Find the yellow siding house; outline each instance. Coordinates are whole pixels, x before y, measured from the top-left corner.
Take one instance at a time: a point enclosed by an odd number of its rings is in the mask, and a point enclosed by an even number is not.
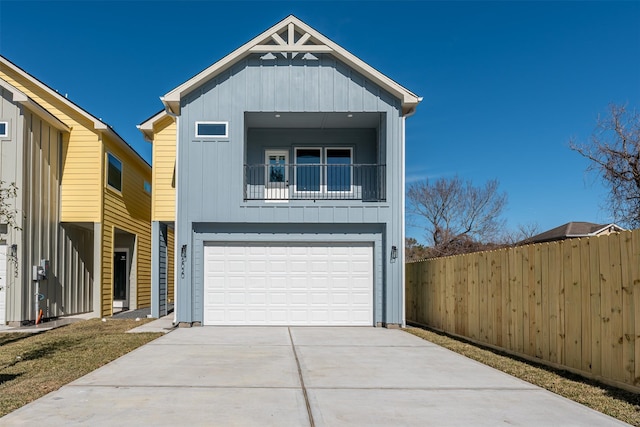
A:
[[[16,168],[10,182],[20,182],[14,203],[21,223],[9,228],[5,236],[0,235],[0,245],[5,245],[6,264],[0,265],[0,273],[6,268],[7,291],[5,319],[0,318],[0,323],[18,324],[33,321],[41,308],[45,318],[92,311],[96,316],[107,316],[121,310],[149,307],[151,303],[151,166],[108,125],[58,93],[5,58],[0,56],[0,83],[6,108],[0,112],[0,131],[4,122],[10,128],[0,150],[15,152]],[[41,124],[31,131],[36,116],[56,125],[47,127],[47,142],[40,135],[44,128]],[[41,265],[47,270],[42,277],[34,277],[33,267]],[[32,196],[43,193],[45,198]]]
[[[155,251],[152,255],[152,300],[151,313],[153,317],[159,317],[167,314],[175,302],[174,283],[175,282],[174,237],[176,206],[176,193],[175,180],[177,127],[175,118],[163,110],[138,126],[147,141],[151,142],[153,146],[152,155],[153,168],[152,181],[153,192],[152,197],[152,247]]]

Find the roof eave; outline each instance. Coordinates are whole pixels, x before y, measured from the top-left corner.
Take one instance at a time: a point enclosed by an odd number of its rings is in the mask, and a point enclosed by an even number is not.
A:
[[[180,115],[180,102],[182,98],[206,81],[224,71],[243,58],[256,51],[302,51],[313,48],[324,53],[329,53],[364,75],[368,79],[382,87],[400,100],[402,105],[403,115],[411,115],[423,99],[402,86],[355,56],[293,15],[287,17],[262,33],[166,94],[161,99],[168,113],[176,115]],[[269,39],[285,25],[294,25],[311,35],[323,44],[316,47],[307,45],[294,47],[273,45],[264,46],[258,44]]]
[[[169,115],[166,110],[162,110],[151,117],[135,127],[142,133],[144,139],[148,142],[153,143],[154,127],[159,121],[163,119]]]
[[[69,133],[71,128],[61,121],[56,117],[36,102],[30,98],[24,93],[9,83],[2,79],[0,79],[0,87],[2,87],[12,94],[12,99],[14,102],[22,104],[23,106],[36,113],[48,123],[58,130]]]

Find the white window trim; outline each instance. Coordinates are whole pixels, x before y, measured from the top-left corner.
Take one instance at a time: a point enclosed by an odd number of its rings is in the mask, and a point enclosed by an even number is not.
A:
[[[4,121],[0,121],[0,124],[4,124],[5,126],[5,131],[4,133],[0,133],[0,138],[5,138],[9,136],[9,123],[10,122],[2,120]]]
[[[106,186],[112,190],[122,194],[123,182],[124,184],[124,163],[114,154],[110,152],[106,152],[106,166],[105,175],[106,173],[105,180]],[[120,163],[120,189],[116,188],[109,184],[109,156],[111,156],[115,159]]]
[[[225,139],[229,137],[229,121],[195,121],[195,137],[198,138],[217,139],[215,138],[221,139]],[[200,124],[204,124],[225,125],[225,135],[200,135],[198,132],[198,127]]]
[[[350,185],[349,190],[335,190],[329,191],[326,179],[326,170],[329,166],[327,162],[327,150],[349,150],[350,152],[351,165],[353,165],[354,158],[353,155],[354,150],[353,147],[343,146],[320,147],[312,146],[314,147],[299,146],[294,148],[294,166],[293,189],[293,193],[298,194],[303,194],[307,196],[336,193],[349,194],[353,194],[354,190],[353,173],[353,167],[350,167]],[[297,154],[298,150],[304,150],[307,149],[320,150],[320,186],[319,191],[305,190],[297,191],[297,171],[298,173]]]
[[[326,181],[324,184],[326,187],[326,193],[335,193],[352,194],[354,189],[353,174],[353,166],[354,162],[353,153],[353,147],[341,147],[335,146],[337,147],[325,147],[324,153],[324,160],[327,168],[329,168],[327,150],[349,150],[350,154],[349,173],[350,171],[350,185],[349,190],[328,190],[328,184]]]
[[[320,195],[326,193],[324,183],[323,168],[321,167],[324,154],[324,151],[322,147],[314,147],[301,146],[299,147],[294,147],[294,164],[293,191],[294,194],[303,194],[306,196],[310,196],[315,194]],[[300,150],[318,150],[320,155],[320,163],[316,165],[320,168],[320,181],[319,190],[316,191],[312,190],[302,190],[298,191],[297,186],[298,169],[297,156],[297,152]],[[304,166],[313,166],[313,164],[301,164]]]

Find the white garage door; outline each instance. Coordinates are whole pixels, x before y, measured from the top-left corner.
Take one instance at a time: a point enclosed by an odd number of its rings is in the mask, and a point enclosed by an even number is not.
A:
[[[373,325],[373,246],[369,244],[329,244],[227,243],[223,244],[213,244],[204,248],[205,267],[204,282],[204,325]]]

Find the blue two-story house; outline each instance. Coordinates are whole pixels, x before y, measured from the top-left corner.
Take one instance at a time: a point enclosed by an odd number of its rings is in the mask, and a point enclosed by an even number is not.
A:
[[[398,326],[404,323],[404,193],[405,119],[413,114],[421,98],[354,56],[294,16],[288,17],[162,97],[165,110],[138,126],[148,140],[154,144],[153,285],[154,313],[161,314],[166,301],[172,252],[174,260],[176,322],[182,324],[223,325],[343,325]],[[166,218],[156,213],[173,197],[176,215],[166,208]]]

